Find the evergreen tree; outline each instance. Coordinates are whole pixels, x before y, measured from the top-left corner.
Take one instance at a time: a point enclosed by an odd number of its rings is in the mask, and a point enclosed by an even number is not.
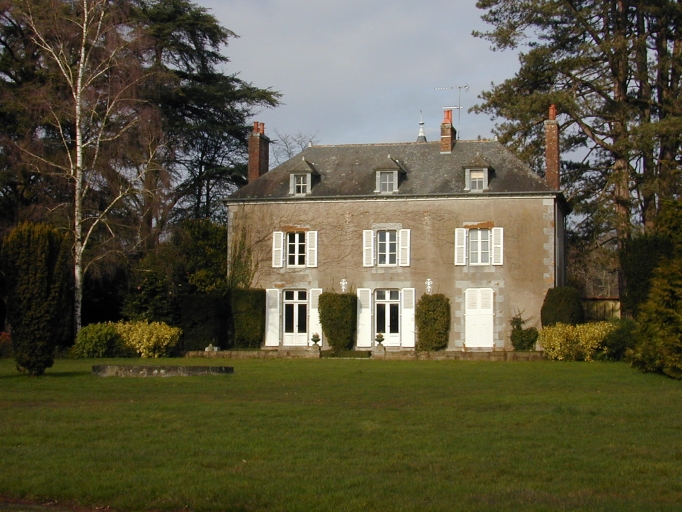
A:
[[[0,267],[5,277],[5,293],[7,300],[7,318],[11,331],[14,355],[18,369],[33,375],[39,375],[52,366],[55,347],[63,342],[71,324],[68,294],[68,270],[69,248],[68,238],[55,229],[46,225],[25,223],[16,227],[5,237],[0,256]]]
[[[564,187],[581,219],[576,229],[586,235],[615,232],[620,242],[629,238],[633,223],[654,224],[661,199],[676,197],[682,188],[679,178],[682,123],[682,3],[672,0],[478,0],[477,6],[486,11],[482,18],[494,28],[488,33],[474,33],[491,41],[495,49],[526,48],[520,55],[520,68],[516,75],[482,94],[483,103],[475,107],[475,111],[488,113],[503,120],[497,127],[501,142],[511,145],[528,162],[542,173],[543,123],[550,103],[558,106],[563,151],[579,150],[580,162],[564,162]]]

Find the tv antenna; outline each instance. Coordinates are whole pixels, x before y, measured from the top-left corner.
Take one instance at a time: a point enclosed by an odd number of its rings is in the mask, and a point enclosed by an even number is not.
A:
[[[447,110],[456,109],[458,112],[458,126],[461,126],[461,109],[463,108],[461,105],[461,92],[463,88],[465,91],[468,91],[469,87],[468,85],[463,85],[461,86],[439,87],[434,88],[437,90],[451,90],[458,89],[458,106],[449,106],[443,107],[443,110]]]

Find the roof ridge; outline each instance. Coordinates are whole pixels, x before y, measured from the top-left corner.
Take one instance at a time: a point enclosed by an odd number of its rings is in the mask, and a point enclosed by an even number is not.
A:
[[[440,144],[440,141],[430,142],[393,142],[371,143],[361,143],[339,144],[314,144],[308,148],[323,148],[346,147],[359,147],[382,146],[408,146],[417,145],[421,146],[426,145],[436,145]],[[500,142],[493,139],[458,139],[455,143],[470,142],[477,143]]]

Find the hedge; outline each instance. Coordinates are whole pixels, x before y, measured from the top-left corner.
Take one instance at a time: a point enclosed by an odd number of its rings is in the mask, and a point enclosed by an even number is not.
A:
[[[584,323],[585,319],[581,296],[579,291],[572,287],[565,286],[548,289],[546,296],[541,309],[541,322],[543,327],[546,327],[561,323],[573,325]]]
[[[231,300],[231,306],[233,325],[234,346],[237,348],[259,348],[264,340],[265,332],[266,291],[262,289],[235,289],[230,292]]]
[[[180,307],[180,326],[183,332],[178,348],[184,351],[200,351],[210,344],[224,349],[229,347],[230,315],[230,302],[226,294],[216,293],[214,294],[195,294],[182,296],[179,301]]]
[[[444,294],[424,294],[418,301],[416,307],[415,316],[417,331],[417,338],[416,349],[420,351],[427,351],[440,350],[447,347],[449,335],[451,317],[449,300]]]
[[[357,295],[350,293],[343,293],[323,292],[319,298],[319,310],[320,320],[327,344],[336,352],[344,350],[348,350],[353,347],[356,330],[357,316]]]

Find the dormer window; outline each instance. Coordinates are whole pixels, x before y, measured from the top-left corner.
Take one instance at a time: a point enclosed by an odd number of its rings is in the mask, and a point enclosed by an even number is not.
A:
[[[465,186],[465,190],[473,193],[486,191],[489,187],[489,169],[465,169],[465,177],[466,181]]]
[[[392,193],[397,191],[398,185],[398,171],[377,171],[377,178],[376,188],[375,192],[386,194]]]
[[[290,174],[290,194],[299,196],[302,195],[306,195],[310,192],[311,188],[311,173],[304,173],[300,174]]]
[[[374,168],[376,175],[376,184],[374,192],[380,194],[392,194],[397,193],[401,182],[406,176],[406,171],[398,160],[395,159],[389,154],[386,159]]]
[[[489,185],[491,177],[492,169],[491,165],[477,153],[475,157],[466,165],[464,166],[465,176],[465,185],[464,190],[474,193],[480,193],[489,190]]]
[[[470,188],[472,191],[479,190],[483,191],[484,187],[484,174],[485,174],[483,170],[470,170]]]
[[[289,194],[295,196],[303,196],[310,195],[314,184],[319,181],[319,174],[312,163],[307,161],[304,156],[300,161],[290,169],[288,170],[290,178]]]

